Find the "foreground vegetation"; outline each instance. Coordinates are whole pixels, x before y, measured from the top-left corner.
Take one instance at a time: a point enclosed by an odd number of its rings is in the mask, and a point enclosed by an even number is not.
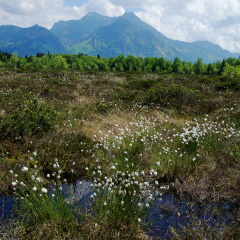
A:
[[[172,238],[179,239],[236,239],[240,237],[238,204],[240,197],[239,189],[240,183],[240,103],[238,66],[225,65],[222,75],[203,75],[164,73],[91,72],[72,70],[36,69],[0,68],[0,180],[2,193],[14,194],[18,204],[14,212],[17,217],[2,222],[1,237],[17,239],[147,239],[144,220],[155,199],[159,199],[165,191],[170,191],[183,198],[187,196],[193,203],[227,203],[232,205],[236,216],[231,225],[226,226],[219,221],[219,228],[212,228],[207,219],[199,223],[198,218],[180,229],[172,228]],[[68,182],[73,182],[80,179],[89,179],[91,183],[87,208],[74,206],[74,195],[67,196],[62,184]]]

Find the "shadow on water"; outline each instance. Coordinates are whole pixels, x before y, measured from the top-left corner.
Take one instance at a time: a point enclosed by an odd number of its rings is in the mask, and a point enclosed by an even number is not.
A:
[[[221,224],[230,225],[233,220],[237,216],[234,216],[234,207],[229,204],[198,204],[191,202],[187,199],[182,200],[173,194],[163,194],[161,198],[155,200],[152,206],[148,209],[147,215],[143,221],[143,225],[150,236],[158,238],[170,239],[173,236],[170,230],[173,227],[179,230],[195,221],[199,222],[204,221],[208,223],[211,227],[216,228],[221,227]],[[90,196],[92,193],[91,182],[87,180],[80,180],[72,184],[63,184],[62,187],[68,200],[75,205],[81,208],[88,209],[90,202]],[[8,219],[11,215],[11,210],[14,204],[14,200],[10,197],[5,195],[0,197],[0,219]]]
[[[183,200],[178,197],[171,194],[165,194],[159,199],[155,200],[151,208],[149,209],[147,217],[145,219],[145,223],[149,224],[148,228],[149,234],[154,237],[160,237],[166,239],[171,239],[173,235],[171,232],[171,228],[178,230],[182,229],[188,225],[190,225],[194,222],[200,227],[207,223],[212,228],[220,228],[225,225],[230,225],[235,218],[234,213],[234,207],[229,204],[202,204],[191,202],[186,199]]]

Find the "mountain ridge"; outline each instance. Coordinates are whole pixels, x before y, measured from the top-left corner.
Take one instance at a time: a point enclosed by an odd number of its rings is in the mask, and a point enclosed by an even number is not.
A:
[[[66,48],[66,53],[75,53],[82,52],[86,54],[93,55],[100,54],[101,56],[105,56],[112,57],[116,55],[121,52],[122,54],[138,56],[144,57],[148,56],[155,57],[163,57],[173,61],[176,56],[183,60],[194,62],[199,58],[202,58],[203,61],[207,63],[212,62],[219,60],[222,61],[223,58],[234,57],[238,57],[239,54],[232,53],[228,51],[223,49],[218,45],[207,41],[185,42],[168,38],[154,28],[150,25],[144,22],[133,13],[126,12],[122,16],[116,17],[107,17],[107,21],[98,28],[96,27],[94,31],[87,36],[83,41],[75,42],[75,44],[71,46]],[[113,41],[113,38],[106,41],[103,39],[99,40],[99,35],[102,35],[100,31],[104,31],[106,35],[111,35],[111,31],[107,34],[104,27],[114,24],[118,19],[124,19],[135,26],[136,28],[140,28],[143,30],[142,34],[142,38],[144,38],[143,33],[148,35],[148,39],[149,37],[155,45],[156,52],[159,54],[153,54],[151,45],[149,51],[145,51],[145,54],[137,52],[137,54],[134,53],[134,51],[125,52],[124,49],[119,48],[119,46],[115,45],[111,54],[107,55],[106,52],[109,52],[109,47],[105,47],[100,50],[100,46],[96,47],[96,39],[93,45],[93,38],[97,38],[99,42],[104,43],[105,41],[105,44]],[[89,13],[82,18],[76,21],[82,22],[83,20],[90,20],[94,22],[93,20],[96,16],[94,13]],[[97,14],[97,19],[106,18],[103,15]],[[55,33],[53,29],[50,30]],[[148,48],[147,44],[145,47]],[[147,29],[148,33],[145,31]],[[127,44],[127,41],[124,42]],[[85,21],[85,25],[87,22]],[[154,36],[153,38],[152,33]],[[158,40],[157,42],[156,37]]]
[[[121,16],[115,17],[104,16],[94,12],[90,12],[80,19],[76,20],[60,21],[56,22],[50,30],[37,25],[27,28],[22,28],[11,25],[6,25],[0,26],[0,51],[12,52],[17,51],[19,56],[34,55],[38,52],[65,53],[73,54],[82,53],[90,55],[99,55],[103,57],[115,57],[120,54],[137,56],[138,57],[162,57],[172,61],[177,57],[181,60],[195,62],[198,58],[202,58],[203,62],[207,63],[212,62],[226,58],[233,57],[237,58],[240,54],[236,53],[232,53],[222,48],[217,44],[206,41],[185,42],[177,40],[173,40],[165,36],[150,25],[144,22],[133,13],[129,12],[125,13]]]
[[[64,51],[64,48],[60,42],[59,38],[58,38],[51,32],[43,27],[36,25],[34,25],[28,28],[23,28],[11,25],[4,25],[0,27],[0,50],[3,51],[12,53],[17,51],[19,56],[32,55],[36,55],[37,52],[47,52],[56,53]]]

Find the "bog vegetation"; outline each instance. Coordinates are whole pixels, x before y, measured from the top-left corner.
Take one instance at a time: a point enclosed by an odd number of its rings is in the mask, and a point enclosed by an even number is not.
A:
[[[161,201],[162,195],[167,192],[189,199],[195,204],[206,204],[213,206],[217,203],[231,204],[234,216],[230,224],[219,221],[213,226],[210,218],[199,221],[197,214],[188,224],[179,228],[172,226],[169,230],[171,239],[240,239],[239,219],[240,181],[240,63],[239,59],[227,59],[217,63],[205,64],[200,59],[194,64],[175,59],[173,63],[164,59],[127,57],[121,55],[115,59],[74,55],[62,55],[42,54],[20,58],[15,54],[0,53],[0,181],[2,194],[9,194],[16,202],[12,216],[7,219],[2,218],[0,235],[2,239],[142,239],[159,238],[157,234],[150,234],[146,220],[155,200]],[[89,184],[86,189],[76,193],[66,191],[64,186],[69,182],[83,187],[82,179],[87,180]],[[88,197],[82,206],[74,204],[79,194]]]

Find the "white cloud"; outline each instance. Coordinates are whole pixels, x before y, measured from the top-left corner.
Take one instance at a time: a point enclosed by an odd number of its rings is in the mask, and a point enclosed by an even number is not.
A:
[[[240,52],[240,38],[238,32],[239,32],[240,12],[240,1],[236,0],[218,0],[217,2],[212,0],[188,0],[179,2],[178,0],[168,0],[156,1],[151,5],[149,0],[145,0],[145,5],[142,5],[145,11],[136,12],[136,15],[154,27],[169,38],[185,41],[207,40],[219,44],[224,48],[234,52]]]
[[[20,0],[22,1],[16,0],[0,0],[0,12],[2,13],[0,16],[0,23],[1,25],[5,24],[6,25],[10,24],[15,25],[22,27],[28,27],[37,24],[49,28],[56,21],[63,19],[69,19],[73,10],[69,7],[63,7],[63,0]]]
[[[89,12],[97,12],[104,15],[111,16],[117,16],[121,15],[125,12],[123,7],[116,6],[108,0],[90,0],[86,2],[80,6],[67,6],[63,0],[20,0],[0,0],[0,25],[16,25],[22,27],[28,27],[37,24],[49,28],[57,21],[62,20],[79,19],[85,15]]]
[[[81,6],[80,7],[74,6],[74,10],[77,12],[83,12],[86,14],[89,12],[98,12],[98,13],[106,16],[110,16],[110,17],[123,15],[125,11],[123,7],[116,6],[113,4],[108,0],[90,0],[86,3],[85,3]]]
[[[118,16],[123,14],[125,8],[132,9],[144,9],[136,12],[137,16],[154,27],[166,36],[170,38],[186,41],[207,40],[218,44],[231,51],[240,52],[240,38],[239,34],[240,12],[240,0],[220,0],[216,1],[212,0],[186,0],[182,1],[176,0],[88,0],[79,0],[80,5],[74,6],[66,3],[70,0],[0,0],[0,25],[11,24],[23,27],[27,27],[36,24],[49,28],[56,22],[60,20],[79,19],[89,12],[97,12],[103,15],[112,16]],[[79,1],[75,0],[70,2],[76,3]]]

